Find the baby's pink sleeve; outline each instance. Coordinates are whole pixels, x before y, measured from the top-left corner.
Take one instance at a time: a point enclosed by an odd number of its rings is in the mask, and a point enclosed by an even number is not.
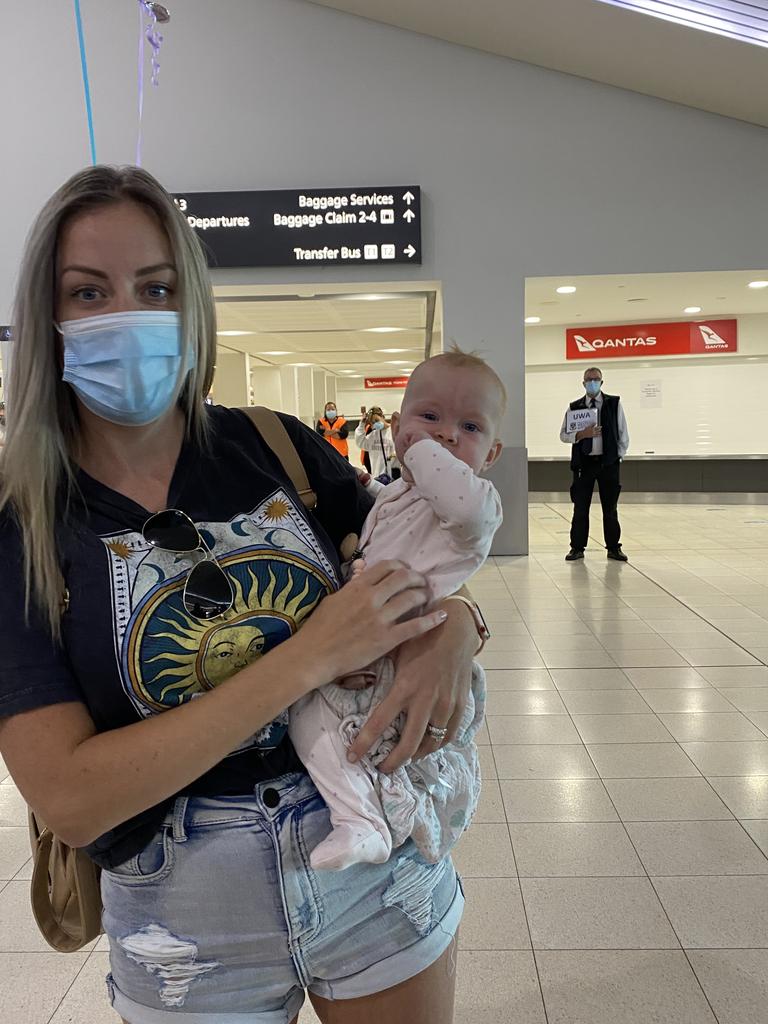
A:
[[[413,485],[421,496],[429,503],[444,529],[449,530],[458,544],[469,545],[493,535],[502,520],[501,502],[497,491],[491,482],[475,474],[471,468],[454,456],[436,441],[425,439],[411,446],[405,455],[404,462],[413,477]]]

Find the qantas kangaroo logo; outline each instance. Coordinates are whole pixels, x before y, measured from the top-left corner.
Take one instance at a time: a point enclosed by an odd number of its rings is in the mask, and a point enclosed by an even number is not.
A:
[[[705,345],[706,349],[727,349],[729,344],[710,327],[705,325],[697,325]]]

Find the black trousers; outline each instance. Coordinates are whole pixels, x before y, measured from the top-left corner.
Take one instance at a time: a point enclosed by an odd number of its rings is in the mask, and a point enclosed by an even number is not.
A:
[[[582,550],[586,548],[589,535],[589,521],[590,507],[595,484],[597,482],[602,509],[605,546],[609,549],[616,548],[620,544],[621,530],[616,509],[621,489],[620,480],[620,461],[608,466],[602,466],[602,458],[586,456],[582,469],[573,471],[573,482],[570,489],[570,493],[574,506],[570,535],[570,542],[573,549]]]

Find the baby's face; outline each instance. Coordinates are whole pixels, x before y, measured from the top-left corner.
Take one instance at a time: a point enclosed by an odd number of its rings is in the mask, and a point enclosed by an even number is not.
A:
[[[399,417],[393,416],[392,430],[398,458],[401,462],[410,445],[427,436],[435,440],[478,473],[492,464],[502,448],[497,435],[502,412],[502,400],[492,378],[481,369],[449,366],[437,360],[431,365],[427,364],[413,376],[408,385]]]

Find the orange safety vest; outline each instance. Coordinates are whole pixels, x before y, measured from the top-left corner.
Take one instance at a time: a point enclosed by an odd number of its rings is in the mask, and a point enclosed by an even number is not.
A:
[[[344,458],[348,457],[349,449],[347,440],[325,435],[325,440],[329,442]],[[347,421],[342,416],[338,416],[331,424],[327,418],[323,417],[319,420],[320,426],[327,430],[335,430],[345,425]]]

